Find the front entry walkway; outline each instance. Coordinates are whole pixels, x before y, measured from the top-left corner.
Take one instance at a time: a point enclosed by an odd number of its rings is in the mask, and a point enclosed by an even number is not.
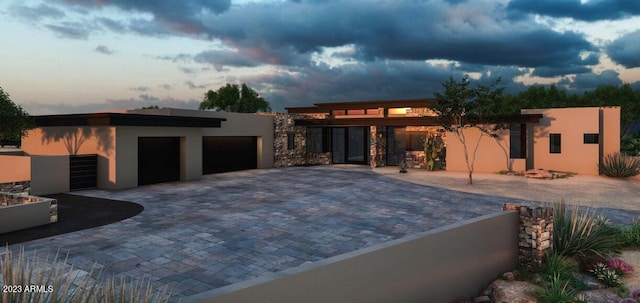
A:
[[[119,191],[92,190],[79,193],[83,195],[136,202],[145,207],[141,214],[118,223],[24,243],[27,253],[34,251],[43,256],[60,251],[69,253],[69,263],[79,270],[89,271],[94,263],[108,274],[151,279],[153,287],[170,286],[176,300],[227,285],[377,244],[501,210],[502,203],[527,203],[522,200],[466,193],[418,185],[386,177],[360,166],[323,166],[243,171],[207,176],[197,181],[160,184]],[[637,213],[628,212],[628,217],[637,217]],[[18,250],[15,245],[9,249]]]

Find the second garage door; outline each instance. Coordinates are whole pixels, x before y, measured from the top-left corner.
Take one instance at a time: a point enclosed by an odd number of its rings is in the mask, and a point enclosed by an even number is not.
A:
[[[245,136],[219,137],[210,137],[203,137],[203,174],[208,174],[257,168],[257,138]]]
[[[157,183],[176,181],[180,180],[180,137],[138,137],[138,185],[152,184]]]

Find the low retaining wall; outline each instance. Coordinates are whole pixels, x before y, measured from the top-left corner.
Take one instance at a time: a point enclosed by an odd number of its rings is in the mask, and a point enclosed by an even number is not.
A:
[[[4,193],[0,193],[0,234],[28,228],[57,222],[58,218],[57,213],[57,200],[55,199],[27,196],[15,195]]]
[[[491,281],[504,272],[512,270],[518,265],[518,213],[513,211],[488,215],[349,253],[252,280],[235,284],[186,298],[186,302],[220,303],[233,302],[292,303],[303,302],[307,303],[344,302],[354,303],[397,302],[451,302],[458,298],[475,296]]]

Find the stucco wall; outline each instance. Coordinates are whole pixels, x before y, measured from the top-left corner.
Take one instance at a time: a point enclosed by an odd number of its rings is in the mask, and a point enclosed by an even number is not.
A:
[[[31,195],[43,195],[69,192],[70,188],[70,182],[69,159],[68,155],[63,155],[59,156],[31,156]]]
[[[202,177],[202,131],[198,128],[158,127],[144,127],[118,126],[117,129],[116,143],[118,147],[116,154],[117,162],[115,170],[115,182],[110,181],[104,188],[115,189],[129,188],[138,186],[138,137],[177,137],[181,138],[181,180],[193,180]]]
[[[474,172],[487,172],[494,173],[504,170],[508,170],[510,165],[513,171],[521,171],[525,170],[526,159],[510,159],[509,130],[503,130],[498,133],[499,137],[497,140],[486,135],[482,136],[479,147],[476,153],[476,158],[474,164]],[[453,132],[446,132],[446,171],[461,171],[466,172],[467,168],[464,153],[464,147]],[[481,131],[475,128],[469,128],[464,130],[464,134],[466,139],[470,160],[473,154],[473,150],[482,134]]]
[[[31,158],[28,156],[20,156],[0,155],[0,183],[27,181],[31,180]]]
[[[603,149],[603,156],[617,152],[620,152],[620,136],[621,132],[620,127],[620,123],[621,107],[604,107],[600,109],[602,113],[602,126],[601,126],[603,133],[602,137]]]
[[[31,155],[54,156],[81,154],[98,154],[98,168],[97,185],[101,188],[113,188],[109,185],[115,182],[116,160],[116,140],[115,142],[116,131],[115,127],[99,126],[101,127],[43,127],[29,130],[27,136],[22,138],[22,148],[25,153]],[[42,174],[46,174],[61,175],[55,170],[47,170],[37,164],[32,164],[32,171]],[[67,181],[68,183],[68,159],[67,161]],[[57,191],[58,193],[68,191],[68,184],[66,191]],[[39,187],[37,183],[34,187]]]
[[[355,303],[396,302],[452,302],[457,298],[475,296],[491,281],[506,271],[513,270],[518,262],[518,215],[515,211],[489,215],[356,251],[253,280],[232,285],[187,298],[186,302],[218,303],[235,302],[290,303],[304,302],[308,303],[343,302]]]
[[[222,128],[208,128],[202,129],[202,136],[256,136],[261,146],[258,146],[258,168],[270,168],[274,166],[274,116],[253,114],[194,110],[176,109],[150,109],[148,110],[132,110],[127,112],[132,113],[198,117],[219,118],[224,118],[228,120],[222,122]]]
[[[584,144],[584,134],[591,133],[599,134],[599,108],[590,107],[588,108],[565,108],[543,109],[522,109],[522,114],[543,114],[543,118],[533,126],[533,136],[528,140],[534,144],[528,146],[529,152],[528,156],[533,162],[533,168],[550,170],[567,171],[582,174],[598,175],[599,144]],[[550,153],[550,134],[561,134],[561,153]],[[619,135],[619,126],[616,135]],[[608,133],[603,137],[609,137]]]

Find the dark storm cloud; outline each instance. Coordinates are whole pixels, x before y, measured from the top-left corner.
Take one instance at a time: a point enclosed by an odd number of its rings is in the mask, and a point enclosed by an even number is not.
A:
[[[592,90],[602,85],[621,85],[622,81],[619,77],[619,73],[613,70],[605,70],[598,74],[593,72],[580,74],[576,75],[574,79],[565,78],[558,83],[560,85],[564,85],[573,90],[577,92],[583,92],[587,90]]]
[[[100,17],[95,19],[96,22],[104,27],[109,30],[116,33],[124,33],[127,29],[127,27],[120,22],[115,21],[111,19],[102,17]]]
[[[190,89],[205,89],[211,85],[209,84],[204,84],[196,85],[193,81],[187,80],[186,82],[185,80],[185,85]]]
[[[54,32],[58,36],[62,38],[74,39],[81,40],[87,40],[90,34],[90,30],[82,24],[77,22],[63,22],[59,24],[53,24],[45,25],[45,27]]]
[[[543,15],[554,17],[567,17],[579,20],[589,21],[622,19],[634,15],[640,15],[640,1],[632,0],[594,0],[583,3],[579,0],[512,0],[508,5],[508,9],[518,12]]]
[[[610,58],[617,63],[622,65],[628,68],[640,67],[640,30],[636,31],[628,34],[621,37],[609,44],[606,48],[606,50]]]
[[[378,61],[365,64],[353,64],[345,65],[339,68],[329,68],[325,66],[312,66],[296,72],[285,72],[241,78],[240,80],[260,92],[276,111],[282,110],[286,107],[308,106],[318,102],[369,100],[400,99],[432,97],[434,92],[441,90],[441,83],[451,75],[459,81],[466,72],[455,68],[436,67],[423,62],[407,61]],[[513,78],[526,72],[513,68],[489,68],[491,76],[486,74],[476,83],[481,84],[488,84],[498,77],[502,77],[501,85],[506,87],[507,91],[519,91],[523,85],[513,82]]]
[[[187,35],[191,37],[215,39],[229,46],[232,51],[211,51],[200,54],[198,60],[221,68],[225,65],[247,67],[269,64],[294,66],[308,63],[310,55],[327,47],[353,45],[358,50],[354,55],[356,59],[370,61],[381,59],[406,60],[446,59],[485,65],[512,65],[529,67],[556,66],[564,62],[576,60],[581,51],[594,50],[594,46],[586,40],[583,35],[571,32],[559,32],[537,25],[528,17],[516,20],[507,18],[505,6],[496,1],[414,1],[404,0],[372,3],[364,0],[306,1],[295,2],[253,3],[230,7],[229,1],[206,1],[202,0],[180,1],[127,1],[123,0],[95,1],[65,0],[65,4],[75,4],[94,9],[106,6],[113,6],[128,11],[146,12],[153,15],[153,19],[130,19],[125,25],[103,19],[99,21],[105,28],[120,32],[123,26],[132,32],[145,36]]]
[[[210,14],[219,14],[228,10],[231,6],[231,0],[191,0],[187,1],[165,0],[95,0],[91,1],[83,0],[58,0],[58,2],[93,9],[111,6],[127,11],[147,13],[151,13],[154,17],[154,20],[161,23],[173,32],[191,33],[198,32],[203,30],[200,19],[203,13]],[[146,30],[154,27],[142,27]]]
[[[61,10],[56,7],[44,4],[42,4],[36,7],[31,7],[29,6],[16,4],[11,6],[9,10],[12,15],[30,21],[38,21],[44,18],[63,18],[66,14]]]
[[[114,51],[110,49],[106,46],[102,45],[98,45],[94,50],[99,53],[106,54],[106,55],[110,55],[114,53]]]
[[[103,111],[141,108],[147,106],[156,105],[161,108],[166,107],[172,108],[197,109],[199,105],[200,101],[191,99],[187,100],[176,99],[171,97],[161,98],[150,95],[144,94],[136,98],[122,99],[108,99],[103,102],[79,104],[75,105],[67,104],[51,104],[36,102],[29,102],[20,104],[29,114],[34,115],[64,114],[83,113],[89,113],[97,111]]]

